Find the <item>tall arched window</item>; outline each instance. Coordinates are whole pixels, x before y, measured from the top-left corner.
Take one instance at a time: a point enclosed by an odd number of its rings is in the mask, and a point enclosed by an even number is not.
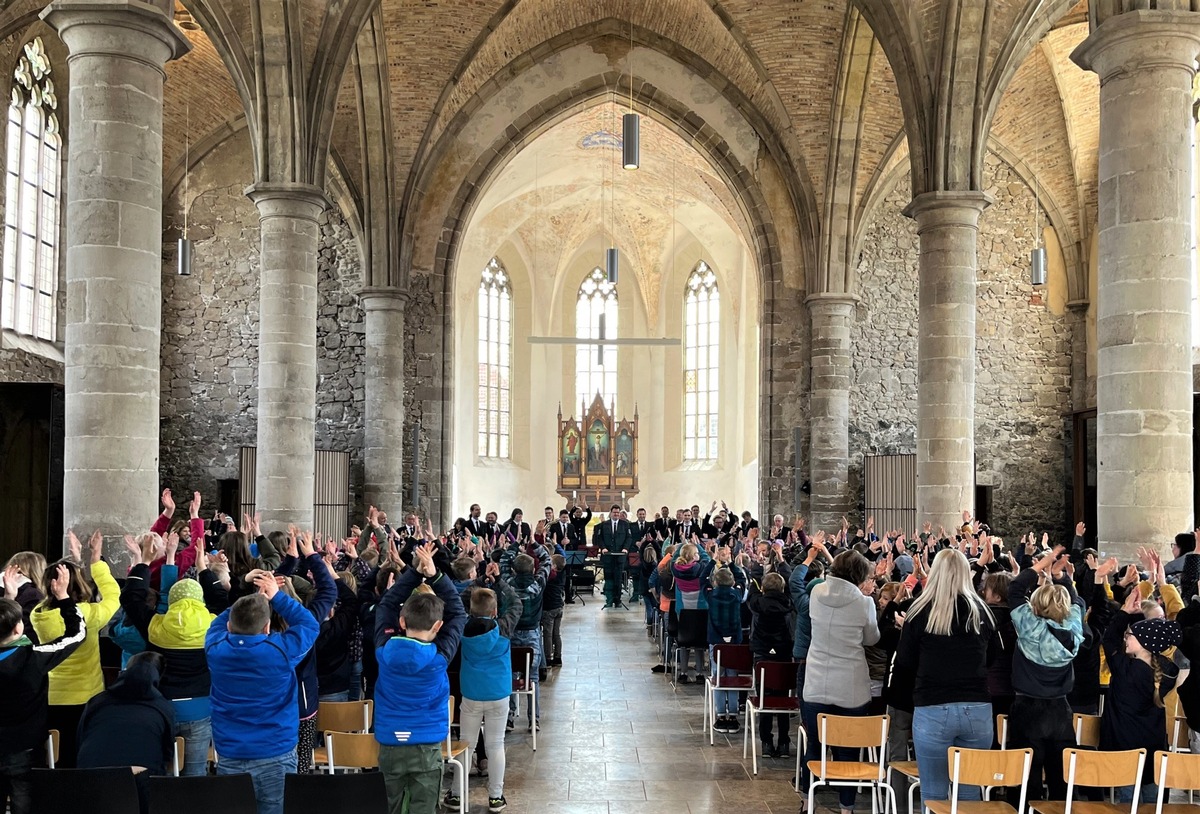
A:
[[[5,213],[6,223],[3,252],[3,278],[0,287],[0,327],[50,341],[56,340],[58,271],[57,252],[59,208],[58,196],[61,142],[56,114],[57,101],[49,62],[40,37],[27,44],[14,72],[7,130],[7,167]]]
[[[576,318],[576,337],[580,339],[616,339],[618,335],[618,301],[616,285],[609,281],[605,272],[597,267],[585,277],[578,292]],[[576,352],[576,378],[577,404],[590,405],[596,394],[600,393],[605,405],[614,406],[617,387],[617,346],[578,344]]]
[[[478,453],[481,457],[496,458],[508,458],[511,427],[511,405],[510,388],[512,329],[512,297],[508,274],[497,259],[493,258],[482,272],[478,298],[479,325],[478,338]]]
[[[702,260],[686,281],[684,297],[685,355],[684,378],[684,456],[686,460],[715,460],[718,456],[719,343],[720,327],[718,286],[714,273]]]

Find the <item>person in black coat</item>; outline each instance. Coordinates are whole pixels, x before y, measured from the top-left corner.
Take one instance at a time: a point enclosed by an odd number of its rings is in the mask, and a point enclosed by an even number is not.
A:
[[[161,654],[147,651],[133,656],[125,669],[109,688],[89,701],[81,717],[78,732],[77,768],[134,767],[143,811],[147,811],[146,778],[151,775],[164,775],[169,773],[174,747],[175,712],[171,702],[164,698],[158,688],[163,661]]]
[[[622,583],[628,551],[633,550],[633,544],[628,521],[622,518],[623,512],[621,506],[615,504],[610,509],[609,518],[596,526],[596,541],[601,550],[601,557],[603,566],[606,603],[605,607],[613,607],[621,602]]]

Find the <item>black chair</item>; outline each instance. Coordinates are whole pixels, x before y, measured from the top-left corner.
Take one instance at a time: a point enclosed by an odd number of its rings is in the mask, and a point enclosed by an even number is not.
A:
[[[357,814],[388,814],[388,804],[385,784],[382,774],[375,772],[340,774],[288,774],[285,779],[284,800],[284,814],[328,814],[332,811],[345,811]]]
[[[257,814],[257,804],[251,774],[234,774],[219,776],[166,777],[150,777],[148,783],[149,814],[208,814],[219,811],[223,814]]]
[[[137,787],[132,770],[125,768],[79,769],[33,769],[31,777],[32,795],[32,810],[38,814],[79,814],[84,811],[90,814],[135,814],[141,809]]]

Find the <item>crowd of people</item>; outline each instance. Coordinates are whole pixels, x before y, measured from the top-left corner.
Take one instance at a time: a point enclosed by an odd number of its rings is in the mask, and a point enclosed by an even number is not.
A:
[[[876,532],[872,523],[810,533],[802,518],[774,517],[769,527],[720,503],[629,515],[617,504],[597,519],[589,506],[547,507],[532,527],[517,508],[504,521],[474,505],[442,535],[410,512],[397,527],[376,507],[340,541],[292,527],[263,532],[256,517],[202,519],[199,492],[179,519],[170,489],[163,492],[161,512],[147,532],[123,538],[133,564],[120,583],[111,572],[98,531],[86,543],[68,534],[68,556],[51,564],[34,551],[13,555],[4,570],[0,617],[0,796],[13,814],[31,812],[29,773],[42,762],[47,730],[59,731],[59,767],[133,766],[138,780],[170,771],[176,736],[185,740],[183,775],[251,773],[260,814],[280,814],[286,774],[312,772],[319,703],[374,698],[374,732],[391,811],[423,814],[460,805],[454,785],[445,785],[442,751],[453,697],[459,738],[472,746],[474,771],[487,776],[488,810],[504,810],[505,737],[521,717],[513,690],[512,646],[533,650],[524,727],[539,728],[541,682],[563,662],[562,621],[585,557],[594,556],[604,582],[605,610],[640,602],[648,632],[703,613],[708,646],[682,650],[675,678],[680,684],[699,683],[714,670],[712,646],[748,642],[754,660],[795,662],[799,722],[784,714],[764,716],[758,729],[764,756],[789,758],[796,724],[804,726],[809,761],[819,756],[818,715],[890,715],[889,760],[916,755],[923,801],[947,799],[947,746],[995,747],[994,715],[1008,714],[1007,746],[1034,750],[1028,799],[1064,799],[1061,750],[1075,742],[1072,712],[1102,713],[1101,749],[1167,749],[1167,700],[1178,696],[1200,752],[1200,679],[1185,677],[1191,659],[1200,658],[1199,533],[1178,536],[1170,560],[1144,549],[1137,563],[1121,563],[1086,547],[1081,523],[1069,548],[1029,534],[1011,547],[965,513],[961,528]],[[717,692],[714,727],[725,733],[739,732],[740,702],[734,693]],[[106,687],[101,660],[102,634],[121,649],[121,671]],[[1123,799],[1154,800],[1150,763],[1140,788],[1122,788]],[[839,806],[852,811],[856,792],[842,788]]]

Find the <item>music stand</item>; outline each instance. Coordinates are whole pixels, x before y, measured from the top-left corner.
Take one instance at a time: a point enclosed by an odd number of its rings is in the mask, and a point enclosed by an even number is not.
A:
[[[621,574],[617,584],[611,590],[614,597],[623,587],[624,574],[626,570],[624,566],[627,559],[627,552],[621,551],[613,552],[605,551],[601,551],[600,554],[601,569],[603,570],[604,557],[619,558],[622,565]],[[622,599],[617,598],[614,605],[604,607],[619,607],[629,611],[629,606],[625,604]],[[606,578],[606,591],[610,590],[607,585],[607,575]]]
[[[566,596],[568,600],[576,599],[586,608],[586,603],[580,594],[575,591],[572,579],[574,572],[578,569],[583,567],[585,563],[587,554],[586,550],[566,550],[564,556],[565,566],[567,570],[566,575]]]

